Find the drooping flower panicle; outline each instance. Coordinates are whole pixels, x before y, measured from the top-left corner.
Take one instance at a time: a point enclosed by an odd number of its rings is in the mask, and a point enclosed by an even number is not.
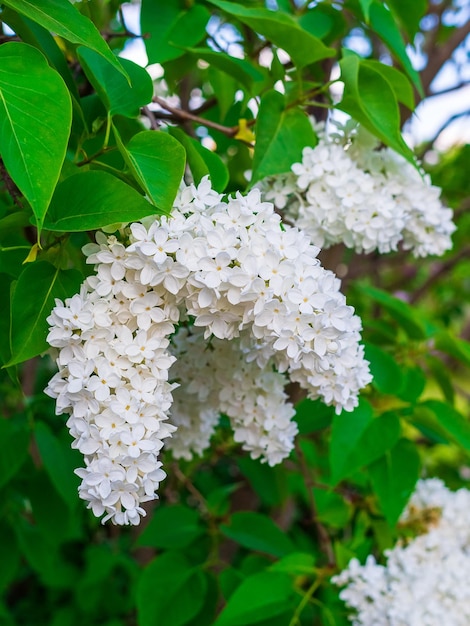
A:
[[[465,626],[470,623],[470,589],[468,583],[470,571],[470,491],[463,489],[451,493],[440,479],[420,480],[400,521],[405,524],[418,528],[421,533],[412,540],[399,542],[394,548],[385,552],[387,560],[385,565],[378,564],[371,554],[363,566],[354,558],[345,570],[332,579],[335,584],[344,587],[339,596],[354,611],[350,618],[354,626]]]
[[[360,321],[339,290],[340,283],[333,273],[322,268],[317,257],[318,250],[299,229],[283,226],[271,203],[261,201],[259,189],[226,200],[212,189],[207,178],[198,185],[182,186],[171,217],[148,218],[129,226],[127,243],[98,233],[97,242],[83,248],[96,273],[85,281],[80,293],[64,303],[59,301],[48,320],[51,326],[48,342],[58,350],[59,373],[52,379],[46,391],[57,400],[57,412],[70,414],[68,423],[75,445],[85,456],[86,467],[76,471],[82,479],[80,494],[99,516],[104,513],[116,523],[137,523],[144,512],[140,504],[152,498],[164,474],[158,456],[165,440],[174,434],[174,456],[189,456],[206,448],[219,412],[226,412],[232,421],[236,437],[252,455],[274,464],[289,454],[296,429],[282,385],[289,380],[299,383],[311,398],[321,398],[339,411],[356,407],[358,391],[371,380],[360,341]],[[214,369],[219,360],[233,363],[227,371],[239,388],[227,386],[228,379],[218,375],[206,391],[208,404],[201,397],[197,416],[180,395],[197,387],[197,374],[179,365],[170,371],[176,357],[190,360],[210,337],[214,338],[205,368]],[[170,344],[177,323],[188,325],[188,320],[197,329],[185,338],[181,330]],[[180,399],[172,406],[173,379],[182,380],[182,389],[175,392]],[[246,384],[246,396],[236,395]],[[223,345],[226,340],[235,341],[228,349]]]
[[[359,252],[369,253],[375,251],[386,253],[397,249],[400,243],[405,250],[411,250],[415,256],[440,255],[452,247],[451,236],[455,230],[451,209],[444,207],[440,199],[440,189],[432,185],[428,175],[421,173],[401,156],[389,148],[378,149],[378,142],[362,128],[349,133],[345,128],[335,133],[327,134],[321,125],[317,125],[318,146],[304,148],[301,162],[293,164],[291,172],[265,180],[260,184],[264,199],[272,201],[299,228],[308,234],[317,245],[327,248],[339,242]]]

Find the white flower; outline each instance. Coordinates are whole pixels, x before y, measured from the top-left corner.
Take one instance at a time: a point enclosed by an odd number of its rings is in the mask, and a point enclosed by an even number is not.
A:
[[[343,587],[340,596],[353,611],[349,619],[357,626],[465,626],[470,623],[470,591],[467,578],[470,574],[470,492],[464,488],[454,492],[449,491],[439,479],[428,479],[419,482],[401,518],[401,523],[421,530],[421,534],[410,540],[398,542],[396,546],[385,553],[387,560],[385,565],[378,564],[373,556],[369,556],[363,566],[357,559],[351,560],[347,568],[331,580],[336,584]]]
[[[164,444],[178,457],[189,458],[207,448],[221,412],[230,417],[235,439],[254,457],[274,465],[290,454],[297,429],[284,388],[289,381],[298,382],[312,398],[321,397],[339,411],[356,407],[359,389],[371,380],[360,342],[360,322],[339,291],[340,284],[333,274],[323,269],[317,258],[319,250],[299,229],[283,226],[271,203],[262,202],[259,189],[223,201],[205,177],[198,186],[181,187],[171,217],[148,217],[129,227],[127,242],[98,233],[97,243],[84,246],[89,262],[95,264],[95,275],[86,279],[78,295],[57,304],[48,319],[51,325],[49,340],[58,350],[57,361],[60,371],[50,381],[46,392],[56,399],[56,412],[69,414],[68,424],[74,445],[85,455],[85,467],[78,471],[82,481],[79,493],[95,514],[118,524],[136,524],[144,511],[140,504],[155,497],[160,482],[165,476],[158,456]],[[175,336],[175,324],[184,324]]]
[[[396,250],[401,242],[404,249],[411,249],[415,256],[440,255],[453,246],[450,237],[455,230],[451,210],[444,207],[439,199],[440,190],[432,186],[428,177],[419,172],[401,156],[388,148],[378,149],[377,141],[363,129],[346,127],[328,135],[322,128],[318,130],[319,142],[315,148],[307,147],[303,150],[302,162],[293,164],[291,173],[265,180],[260,183],[264,198],[272,200],[277,208],[284,211],[286,218],[310,235],[313,242],[325,247],[341,242],[356,251],[368,253],[374,250],[384,253]]]

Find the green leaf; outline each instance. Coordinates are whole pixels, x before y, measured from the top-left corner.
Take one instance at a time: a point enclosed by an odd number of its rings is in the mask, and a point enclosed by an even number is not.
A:
[[[314,147],[317,143],[317,138],[307,116],[298,108],[285,108],[286,104],[284,96],[275,90],[270,90],[262,97],[256,125],[256,141],[253,159],[253,171],[251,184],[271,175],[289,172],[293,163],[301,160],[303,148],[307,146]]]
[[[373,488],[385,517],[390,526],[395,525],[407,502],[414,488],[419,476],[420,466],[419,454],[414,443],[406,439],[400,439],[396,445],[381,458],[368,467],[368,471],[372,482]]]
[[[29,432],[27,426],[26,421],[20,417],[14,417],[8,418],[0,418],[0,487],[6,484],[18,472],[26,458],[28,453],[29,437]]]
[[[4,0],[3,4],[36,22],[47,30],[52,32],[72,43],[85,46],[94,50],[106,59],[112,65],[125,76],[125,72],[116,57],[91,20],[81,14],[69,0]]]
[[[316,572],[315,565],[315,558],[311,553],[295,552],[285,556],[271,566],[270,571],[282,572],[294,576],[311,575]]]
[[[15,524],[14,528],[22,553],[35,572],[37,572],[39,579],[43,585],[57,589],[65,589],[68,587],[74,587],[78,576],[78,571],[73,568],[59,553],[57,544],[47,541],[41,534],[37,526],[31,524],[24,518],[18,518]]]
[[[86,47],[78,47],[77,54],[86,75],[111,115],[119,114],[131,118],[139,116],[140,108],[151,102],[153,94],[153,85],[151,77],[146,70],[130,60],[124,59],[118,59],[120,63],[129,77],[130,83],[125,79],[122,72],[118,71],[98,54]]]
[[[451,356],[467,366],[470,366],[470,343],[453,335],[445,329],[437,333],[434,339],[434,344],[436,349],[445,353]]]
[[[407,53],[405,44],[398,27],[392,15],[382,2],[374,1],[370,7],[370,22],[375,34],[379,35],[402,65],[407,74],[422,97],[424,97],[424,92],[418,72],[413,67]]]
[[[405,142],[400,131],[400,117],[397,99],[394,90],[388,80],[372,66],[355,54],[345,50],[344,55],[340,62],[341,74],[341,79],[344,83],[343,100],[336,107],[350,115],[384,143],[406,158],[411,164],[415,165],[415,158],[412,151]]]
[[[212,66],[208,68],[208,78],[218,104],[219,114],[219,120],[224,122],[224,120],[235,101],[235,96],[239,88],[239,83],[230,75]]]
[[[398,397],[408,402],[412,403],[416,402],[426,387],[426,376],[424,371],[419,367],[409,367],[401,370],[401,376],[403,380],[403,386],[397,393]]]
[[[361,8],[364,15],[365,20],[368,24],[369,20],[369,15],[370,7],[374,0],[359,0],[359,3]]]
[[[373,413],[371,405],[365,399],[360,399],[359,404],[352,412],[343,412],[339,415],[335,415],[332,426],[330,448],[330,465],[332,474],[331,479],[333,485],[337,484],[348,473],[347,464],[348,457],[352,454],[360,439],[362,434],[373,420]]]
[[[296,404],[295,407],[296,412],[295,419],[298,425],[300,434],[309,434],[330,426],[332,422],[334,414],[334,407],[325,405],[321,400],[313,400],[306,398]]]
[[[241,472],[248,480],[251,486],[258,496],[263,504],[270,507],[281,505],[284,500],[288,495],[288,489],[286,473],[283,469],[281,465],[271,467],[267,464],[262,464],[257,460],[251,459],[248,455],[238,459],[237,463]]]
[[[78,499],[77,494],[80,481],[73,471],[75,466],[74,459],[70,453],[70,449],[65,448],[62,442],[53,434],[48,426],[43,422],[36,422],[34,432],[37,445],[43,462],[50,479],[59,494],[71,510],[75,509],[78,503]]]
[[[388,82],[392,88],[395,94],[397,100],[406,106],[412,111],[415,107],[415,99],[412,85],[407,77],[400,71],[393,67],[377,61],[368,59],[363,61],[364,65],[373,69],[380,73]]]
[[[143,0],[141,14],[141,32],[147,34],[144,41],[148,57],[150,63],[164,63],[182,56],[185,52],[185,47],[197,45],[206,36],[206,26],[210,18],[210,12],[204,7],[196,3],[188,9],[183,9],[183,4],[178,0]]]
[[[465,450],[470,451],[470,421],[464,417],[461,413],[448,404],[437,400],[428,400],[419,405],[430,409],[436,417],[439,423],[452,438]]]
[[[371,286],[358,286],[358,290],[381,305],[391,316],[405,331],[411,339],[423,340],[427,337],[428,333],[424,323],[422,314],[407,303],[391,295],[386,292]]]
[[[411,41],[419,30],[421,18],[425,15],[428,7],[428,3],[427,0],[414,0],[411,2],[408,0],[388,0],[387,4],[393,13],[399,20],[402,26],[406,31]]]
[[[200,142],[190,137],[179,128],[173,127],[169,129],[172,136],[176,138],[183,146],[186,151],[187,160],[196,184],[198,184],[204,176],[209,175],[211,180],[212,187],[219,192],[223,192],[229,180],[229,173],[226,166],[218,155],[202,146]]]
[[[65,56],[51,33],[36,22],[35,22],[6,7],[2,11],[2,19],[21,39],[25,43],[30,44],[41,51],[47,59],[51,66],[55,68],[63,78],[73,97],[78,99],[78,90]]]
[[[448,366],[435,356],[428,354],[426,357],[426,363],[432,375],[439,386],[446,401],[452,406],[455,402],[455,392],[452,380],[452,370],[449,370]]]
[[[335,528],[344,529],[351,516],[352,508],[341,495],[318,488],[313,488],[314,499],[317,510],[317,520]]]
[[[4,592],[16,576],[21,559],[21,555],[17,543],[16,538],[10,526],[2,521],[0,524],[0,531],[2,539],[2,557],[0,561],[0,592]],[[1,612],[0,614],[0,621],[1,619]]]
[[[139,626],[182,626],[188,623],[201,609],[204,602],[207,585],[207,580],[203,572],[198,568],[194,568],[181,553],[171,551],[160,555],[143,570],[137,585],[137,600],[138,622]]]
[[[326,46],[321,40],[300,27],[292,17],[282,12],[255,8],[249,8],[237,3],[223,0],[209,0],[210,3],[235,17],[274,44],[287,52],[297,67],[301,68],[323,59],[335,56],[335,50]]]
[[[132,222],[141,219],[145,216],[162,212],[147,201],[134,189],[114,176],[103,171],[85,171],[67,178],[58,185],[52,199],[50,209],[44,227],[50,231],[69,232],[94,230],[111,224]]]
[[[173,549],[186,547],[205,531],[199,522],[199,515],[196,511],[181,504],[172,506],[163,505],[155,510],[151,520],[138,540],[137,545],[142,546],[149,546],[157,548]]]
[[[333,424],[331,449],[334,445],[335,458],[330,451],[330,459],[334,458],[336,465],[332,464],[332,468],[337,467],[336,471],[332,473],[332,482],[335,484],[360,468],[368,465],[379,458],[396,444],[400,436],[400,423],[398,417],[392,413],[386,413],[370,421],[361,432],[353,447],[345,450],[342,461],[338,466],[337,456],[339,451],[337,442],[338,432],[341,428],[345,429],[344,420],[351,415],[344,412],[339,416],[335,416]]]
[[[373,377],[372,384],[377,390],[385,394],[398,395],[403,387],[404,383],[401,369],[392,356],[377,346],[367,343],[364,344],[365,352],[365,357],[370,363],[370,370]]]
[[[223,52],[216,52],[203,48],[185,48],[186,51],[207,62],[213,67],[218,69],[232,77],[242,85],[251,94],[254,82],[262,83],[265,77],[261,71],[246,60],[230,56]],[[219,93],[215,93],[217,98]]]
[[[228,525],[223,524],[220,529],[222,534],[249,549],[267,553],[273,556],[281,557],[294,551],[295,548],[291,541],[277,525],[268,517],[260,513],[252,512],[236,512],[231,517]]]
[[[64,299],[72,295],[77,291],[82,280],[81,274],[75,270],[60,270],[44,260],[26,265],[18,280],[12,297],[11,308],[11,358],[7,366],[22,362],[39,354],[49,348],[46,340],[48,325],[46,321],[54,305],[55,298]]]
[[[40,232],[64,160],[71,126],[72,115],[71,100],[67,89],[60,75],[50,67],[42,54],[32,46],[18,42],[4,43],[0,48],[0,116],[2,120],[0,127],[0,153],[10,176],[31,205]]]
[[[246,626],[274,617],[283,613],[294,603],[295,599],[291,578],[285,573],[273,571],[264,571],[250,576],[242,582],[230,597],[227,604],[215,622],[213,626]]]
[[[135,134],[126,146],[124,146],[116,128],[114,128],[117,143],[120,151],[131,171],[154,205],[159,208],[161,212],[170,213],[178,190],[182,180],[184,172],[186,157],[185,151],[180,142],[168,134],[161,131],[145,131]]]

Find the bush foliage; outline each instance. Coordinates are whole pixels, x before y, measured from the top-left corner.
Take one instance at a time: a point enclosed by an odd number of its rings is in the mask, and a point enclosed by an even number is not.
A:
[[[399,537],[401,514],[420,476],[441,476],[451,488],[466,486],[469,477],[470,425],[468,418],[470,352],[467,302],[470,290],[467,232],[468,146],[458,146],[439,155],[432,142],[412,152],[401,131],[418,103],[432,94],[432,80],[466,38],[458,2],[355,0],[314,2],[245,0],[142,0],[141,7],[112,0],[34,0],[3,0],[0,16],[4,29],[0,41],[0,277],[3,300],[0,333],[2,416],[0,423],[1,555],[0,564],[0,623],[9,626],[208,626],[275,626],[340,625],[348,623],[347,610],[330,580],[354,557],[380,556]],[[102,525],[76,496],[79,480],[73,471],[84,463],[52,401],[43,391],[56,370],[47,350],[47,320],[56,299],[72,298],[91,271],[81,251],[100,229],[119,235],[124,225],[152,215],[170,215],[183,176],[198,185],[207,175],[218,193],[244,193],[265,178],[286,174],[318,140],[316,123],[347,113],[378,141],[418,169],[416,155],[426,158],[434,184],[442,187],[444,200],[455,212],[454,247],[443,256],[416,260],[409,251],[360,254],[340,244],[320,253],[322,264],[342,277],[342,291],[362,320],[365,352],[373,378],[353,411],[336,413],[333,407],[305,397],[294,385],[288,388],[299,432],[290,458],[272,467],[251,458],[233,438],[225,415],[208,450],[190,460],[177,460],[165,449],[161,456],[167,476],[139,526]],[[150,71],[118,54],[136,39],[144,44]],[[140,8],[140,35],[131,31],[126,17]],[[410,59],[411,46],[419,47],[424,68],[418,73]]]

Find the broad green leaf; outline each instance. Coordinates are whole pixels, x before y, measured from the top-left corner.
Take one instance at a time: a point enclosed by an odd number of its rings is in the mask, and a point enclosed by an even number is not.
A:
[[[404,383],[401,369],[392,356],[377,346],[367,343],[364,345],[365,351],[365,358],[370,362],[370,370],[373,377],[372,385],[385,394],[398,395],[403,387]]]
[[[121,73],[103,59],[100,55],[86,47],[79,47],[77,51],[83,70],[111,115],[119,114],[128,117],[137,117],[141,107],[151,102],[153,94],[153,85],[151,77],[145,69],[130,60],[124,59],[118,59],[120,63],[129,77],[130,84]]]
[[[251,182],[252,184],[270,175],[289,172],[293,163],[301,160],[303,148],[307,146],[315,147],[317,138],[307,116],[300,109],[292,107],[287,109],[284,96],[275,90],[271,90],[262,97],[256,125],[256,141],[253,159],[253,172]]]
[[[223,122],[227,114],[234,103],[236,94],[239,89],[239,84],[236,79],[230,75],[212,66],[208,68],[208,75],[209,81],[217,101],[219,112],[219,120]]]
[[[39,354],[48,348],[46,340],[48,329],[46,319],[50,314],[56,298],[63,300],[67,297],[71,296],[77,291],[82,280],[81,274],[75,270],[60,270],[44,260],[26,265],[16,284],[11,303],[11,358],[7,366],[22,362]]]
[[[370,7],[370,22],[375,34],[378,34],[401,63],[404,69],[411,80],[422,97],[424,97],[424,93],[418,72],[414,69],[408,56],[405,43],[402,37],[396,22],[388,9],[380,2],[374,1]]]
[[[112,224],[137,221],[145,216],[160,213],[158,209],[142,197],[136,190],[112,175],[101,171],[85,171],[67,178],[57,186],[44,227],[51,231],[68,232],[94,230]]]
[[[46,540],[42,535],[37,526],[32,524],[23,517],[19,517],[16,522],[14,528],[22,553],[32,568],[38,575],[39,579],[43,585],[57,589],[65,589],[75,585],[77,579],[78,573],[59,553],[57,544]]]
[[[0,487],[7,483],[16,473],[20,468],[28,455],[29,435],[29,431],[25,420],[18,416],[13,416],[8,418],[0,418]]]
[[[300,434],[309,434],[330,426],[332,422],[334,414],[334,407],[325,405],[321,400],[313,400],[306,398],[296,404],[295,407],[296,412],[295,419],[298,425]]]
[[[407,502],[414,488],[419,476],[420,466],[420,458],[415,444],[407,439],[400,439],[396,445],[382,457],[369,466],[368,471],[373,487],[383,513],[390,526],[395,525]]]
[[[27,496],[30,502],[34,521],[44,538],[53,544],[61,544],[70,538],[75,540],[76,536],[71,535],[71,524],[73,517],[78,522],[76,508],[79,503],[77,485],[77,481],[73,495],[73,507],[68,506],[52,483],[45,468],[40,468],[29,476],[25,487]],[[75,467],[69,466],[67,472],[72,473]],[[80,459],[77,464],[83,464]]]
[[[426,363],[430,371],[440,388],[445,399],[450,405],[454,405],[455,401],[455,392],[452,379],[452,370],[438,358],[429,354],[426,357]]]
[[[281,465],[271,467],[267,464],[261,464],[258,460],[254,460],[247,456],[243,456],[238,459],[237,463],[241,473],[245,476],[263,504],[270,507],[281,505],[284,500],[288,495],[288,488],[286,474]]]
[[[436,349],[449,355],[468,366],[470,366],[470,343],[455,336],[446,330],[442,330],[437,333],[434,339],[434,344]]]
[[[218,155],[202,146],[200,142],[190,137],[179,128],[173,127],[170,130],[171,135],[177,139],[183,146],[186,152],[187,161],[197,185],[205,175],[209,175],[211,180],[212,187],[219,192],[224,191],[229,179],[229,173],[226,166]]]
[[[424,405],[421,404],[413,408],[413,413],[410,415],[404,415],[408,420],[416,428],[426,437],[432,442],[448,444],[453,440],[446,428],[442,425],[433,411]]]
[[[189,545],[205,531],[199,522],[199,514],[193,509],[181,504],[172,506],[166,505],[161,506],[155,510],[151,520],[138,540],[137,545],[168,549],[183,548]]]
[[[250,576],[242,582],[230,597],[227,604],[215,622],[213,626],[245,626],[257,623],[263,620],[268,620],[284,613],[290,605],[294,606],[298,599],[294,592],[291,578],[283,572],[265,571]]]
[[[448,404],[437,400],[429,400],[424,402],[420,405],[429,409],[434,413],[439,423],[452,438],[462,447],[466,450],[470,452],[470,421],[454,408]]]
[[[315,558],[311,553],[295,552],[285,556],[278,561],[277,561],[270,567],[270,571],[283,572],[294,576],[311,575],[316,572],[315,565]]]
[[[301,15],[298,20],[299,25],[306,31],[318,38],[323,39],[331,30],[333,26],[333,20],[329,15],[323,12],[317,6],[308,10]]]
[[[102,56],[121,73],[125,76],[125,72],[116,57],[91,20],[81,14],[69,0],[4,0],[3,4],[36,22],[46,29],[75,44],[85,46],[94,50]]]
[[[36,22],[6,7],[2,12],[2,19],[21,39],[25,43],[30,44],[39,49],[47,59],[50,64],[59,72],[70,91],[72,96],[78,99],[78,90],[71,71],[66,59],[55,39],[51,33]]]
[[[408,402],[412,403],[416,402],[424,390],[427,382],[425,372],[419,367],[409,367],[407,368],[402,368],[401,373],[401,377],[403,381],[403,386],[397,393],[398,397]]]
[[[2,557],[0,563],[0,591],[2,594],[13,580],[14,579],[21,561],[21,556],[15,535],[12,530],[3,520],[0,524],[0,531],[2,539]],[[1,612],[0,614],[0,622],[1,620]]]
[[[353,447],[344,451],[344,456],[342,460],[341,471],[334,472],[332,476],[334,484],[335,484],[348,475],[353,473],[360,468],[368,465],[380,457],[388,450],[392,448],[397,442],[400,436],[400,422],[396,415],[392,413],[386,413],[370,421],[365,427]],[[341,428],[341,416],[347,418],[349,414],[342,413],[340,416],[335,416],[333,427],[335,430],[335,437],[338,428]],[[335,442],[335,453],[338,453],[336,441],[333,438],[333,430],[332,433],[332,448]]]
[[[341,74],[341,79],[344,83],[343,100],[336,106],[350,115],[384,143],[406,158],[411,164],[415,165],[415,158],[412,151],[405,142],[400,131],[400,117],[397,98],[393,88],[387,79],[372,66],[349,51],[344,51],[344,55],[340,62]]]
[[[330,453],[331,480],[333,485],[338,483],[348,473],[347,464],[348,458],[353,452],[360,439],[362,434],[373,420],[373,413],[371,405],[365,399],[360,399],[359,404],[352,413],[343,411],[340,415],[334,415],[331,434]]]
[[[251,94],[254,82],[262,83],[265,77],[262,72],[247,60],[229,56],[228,54],[221,52],[215,52],[205,48],[185,48],[186,51],[205,61],[214,67],[231,76],[239,82]],[[215,93],[216,97],[220,94]]]
[[[291,541],[277,525],[268,517],[260,513],[252,512],[236,512],[231,517],[228,524],[223,524],[220,529],[222,534],[249,549],[267,553],[273,556],[281,557],[294,551],[295,549]]]
[[[350,504],[346,502],[344,498],[339,494],[315,487],[313,490],[315,504],[317,511],[317,519],[321,522],[329,525],[334,528],[344,529],[351,516],[352,508]]]
[[[207,580],[204,574],[200,569],[192,567],[188,560],[180,553],[172,551],[158,556],[143,571],[137,584],[137,600],[138,622],[139,626],[182,626],[186,624],[199,612],[203,605],[207,586]]]
[[[206,26],[210,18],[209,10],[199,4],[189,7],[179,0],[143,0],[141,12],[141,32],[147,34],[144,41],[148,57],[150,63],[164,63],[182,56],[185,52],[185,47],[197,45],[206,36]]]
[[[388,82],[392,88],[398,101],[405,105],[411,110],[413,110],[415,106],[415,99],[412,85],[407,76],[400,71],[393,67],[377,61],[368,59],[363,61],[364,66],[370,67],[380,73]]]
[[[423,316],[409,304],[393,296],[382,290],[369,286],[361,286],[357,288],[367,296],[371,298],[376,302],[380,304],[403,329],[411,339],[416,339],[420,340],[424,339],[429,335],[423,321]]]
[[[185,151],[180,142],[168,134],[161,131],[145,131],[135,134],[125,147],[116,129],[114,129],[118,146],[123,157],[131,171],[154,205],[163,212],[170,213],[178,190],[182,180],[184,172],[186,157]]]
[[[0,153],[8,172],[33,209],[38,229],[40,232],[64,160],[71,126],[72,112],[69,93],[60,75],[50,67],[42,54],[30,45],[19,42],[4,43],[0,48]]]
[[[397,16],[402,26],[406,31],[411,41],[412,42],[416,33],[419,29],[421,19],[425,14],[428,8],[428,0],[414,0],[411,2],[408,0],[388,0],[387,3],[393,14]]]
[[[38,421],[35,425],[34,433],[36,442],[43,462],[50,479],[55,488],[69,508],[73,510],[77,506],[78,502],[77,494],[80,481],[73,471],[74,467],[73,458],[70,454],[71,450],[64,447],[63,443],[53,434],[48,426],[43,422]]]
[[[370,18],[369,17],[370,6],[371,6],[374,0],[359,0],[359,3],[361,8],[364,15],[365,20],[368,24]]]
[[[270,41],[287,52],[297,67],[301,68],[318,61],[336,55],[335,51],[324,44],[321,40],[300,27],[292,17],[279,11],[271,11],[266,9],[250,8],[234,2],[228,2],[224,0],[208,0],[212,4],[232,15]]]

